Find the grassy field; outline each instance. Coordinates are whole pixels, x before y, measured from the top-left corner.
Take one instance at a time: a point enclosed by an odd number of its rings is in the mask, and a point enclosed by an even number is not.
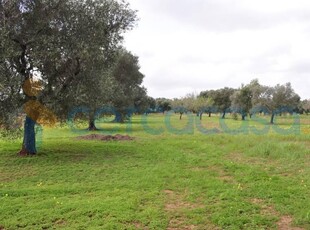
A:
[[[165,229],[310,229],[310,117],[304,116],[299,117],[283,116],[276,119],[277,125],[268,125],[268,117],[257,117],[250,121],[233,120],[229,115],[224,121],[215,116],[211,118],[203,117],[202,123],[194,116],[185,116],[181,122],[175,114],[168,115],[157,114],[144,117],[136,116],[128,124],[97,124],[103,129],[97,134],[127,134],[135,138],[133,141],[86,141],[76,140],[76,136],[86,135],[90,133],[70,127],[44,128],[43,134],[38,136],[39,152],[38,156],[21,158],[14,154],[20,149],[21,141],[0,140],[0,229]]]

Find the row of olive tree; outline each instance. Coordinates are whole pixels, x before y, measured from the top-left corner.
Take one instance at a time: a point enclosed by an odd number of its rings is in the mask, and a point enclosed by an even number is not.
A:
[[[259,112],[263,112],[271,115],[270,123],[273,124],[274,122],[274,118],[276,114],[281,114],[284,112],[290,112],[288,113],[298,112],[298,108],[300,104],[300,96],[295,92],[290,83],[287,83],[282,85],[278,84],[273,87],[260,85],[258,80],[253,80],[250,84],[241,86],[238,90],[235,91],[231,98],[232,104],[232,111],[242,114],[242,120],[244,120],[247,115],[251,115]]]
[[[179,99],[177,98],[171,101],[171,105],[175,113],[179,113],[180,115],[180,121],[182,118],[183,113],[192,112],[196,113],[202,120],[202,118],[203,113],[208,113],[210,117],[213,110],[213,106],[214,102],[212,98],[208,97],[209,98],[202,97],[198,97],[193,93],[189,94],[186,95],[186,96]]]
[[[88,0],[84,1],[66,0],[0,0],[0,122],[2,127],[10,128],[19,112],[27,114],[24,125],[24,136],[21,155],[36,153],[35,136],[35,125],[38,120],[46,122],[53,122],[66,119],[69,111],[76,106],[85,106],[89,108],[89,128],[94,130],[94,111],[105,103],[121,107],[142,103],[136,99],[146,95],[146,90],[141,85],[143,76],[139,71],[138,58],[121,47],[124,33],[133,28],[137,20],[136,13],[125,1],[109,0]]]
[[[236,89],[226,87],[216,90],[211,90],[203,91],[197,96],[191,94],[179,99],[175,99],[171,102],[173,110],[178,113],[180,113],[180,119],[182,118],[182,114],[188,111],[196,113],[201,118],[203,113],[208,113],[210,117],[212,113],[222,113],[222,118],[224,119],[227,112],[240,113],[243,121],[247,116],[251,116],[256,113],[263,112],[271,115],[270,123],[274,123],[274,117],[276,114],[280,114],[284,112],[303,112],[301,111],[309,112],[309,101],[307,100],[301,102],[299,95],[295,93],[290,83],[282,85],[279,84],[273,87],[261,85],[256,78],[246,85],[242,85],[240,88]]]

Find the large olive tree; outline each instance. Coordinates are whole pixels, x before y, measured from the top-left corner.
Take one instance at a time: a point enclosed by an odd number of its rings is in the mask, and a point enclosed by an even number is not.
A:
[[[26,105],[26,118],[24,126],[24,138],[21,155],[37,153],[35,142],[34,125],[43,113],[42,107],[61,118],[70,106],[71,100],[75,101],[78,88],[86,78],[95,78],[99,81],[104,75],[100,74],[91,76],[89,74],[91,67],[93,72],[102,72],[93,70],[92,62],[99,68],[98,60],[108,60],[110,51],[116,48],[122,39],[122,34],[134,25],[136,18],[135,11],[131,10],[128,4],[123,1],[109,0],[87,0],[83,1],[67,0],[0,0],[0,33],[1,37],[0,50],[0,76],[1,92],[0,96],[1,108],[9,107],[12,102],[16,108],[22,103]],[[34,77],[41,82],[39,89],[33,90]],[[7,116],[1,115],[1,119],[5,121]],[[92,87],[94,84],[89,83],[88,87]]]

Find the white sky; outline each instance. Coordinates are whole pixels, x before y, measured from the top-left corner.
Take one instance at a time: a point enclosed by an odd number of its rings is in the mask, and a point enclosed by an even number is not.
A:
[[[132,8],[138,10],[139,21],[137,27],[125,35],[125,47],[140,57],[141,72],[145,75],[144,84],[150,96],[171,98],[183,96],[192,92],[198,93],[203,90],[221,88],[227,86],[237,88],[243,83],[248,84],[253,78],[258,78],[261,84],[268,85],[283,84],[290,81],[294,89],[303,99],[310,98],[310,0],[128,0]]]

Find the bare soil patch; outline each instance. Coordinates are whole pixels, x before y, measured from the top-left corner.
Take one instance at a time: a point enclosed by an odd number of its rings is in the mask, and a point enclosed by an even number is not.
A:
[[[88,134],[90,135],[80,136],[75,139],[80,140],[91,140],[108,141],[129,141],[134,140],[134,138],[127,135],[122,135],[118,134],[114,135],[110,135],[92,134]]]
[[[168,211],[176,211],[182,209],[190,209],[201,208],[204,206],[197,204],[195,204],[183,201],[183,199],[181,196],[181,195],[175,193],[174,191],[170,190],[164,190],[164,192],[166,195],[168,199],[168,201],[165,206],[165,210]]]
[[[169,225],[167,229],[168,230],[194,230],[198,229],[198,227],[194,225],[190,225],[184,226],[183,224],[184,220],[180,219],[172,219],[169,221]],[[173,226],[175,227],[170,227]]]
[[[64,220],[62,219],[58,219],[54,221],[54,225],[59,227],[62,226],[66,225],[68,223]]]
[[[142,224],[143,223],[138,222],[134,222],[132,223],[136,229],[143,230],[148,230],[150,229]]]
[[[168,214],[170,218],[167,230],[192,230],[201,229],[200,226],[192,225],[187,224],[187,218],[183,212],[186,210],[193,209],[202,208],[205,206],[204,205],[197,203],[192,203],[184,201],[184,196],[186,195],[180,194],[179,194],[171,190],[163,190],[164,194],[166,195],[166,199],[165,210]]]
[[[292,227],[291,225],[293,221],[293,218],[291,216],[285,215],[287,216],[282,216],[278,222],[277,223],[278,229],[281,230],[303,230],[303,228],[297,227]]]
[[[280,216],[280,218],[278,222],[276,223],[278,228],[278,230],[303,230],[303,228],[298,227],[294,227],[292,226],[293,220],[294,219],[290,216],[289,215],[281,216],[280,215],[273,207],[264,203],[264,200],[255,198],[250,201],[254,204],[260,205],[262,214],[267,215],[269,215]]]

